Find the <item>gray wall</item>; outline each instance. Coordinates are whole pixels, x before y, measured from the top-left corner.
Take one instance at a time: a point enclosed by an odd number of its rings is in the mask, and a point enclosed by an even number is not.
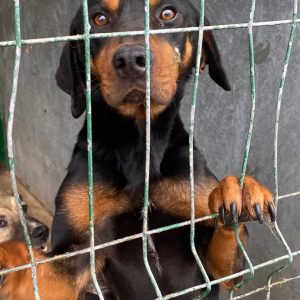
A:
[[[64,177],[74,142],[82,121],[72,119],[70,112],[70,98],[57,88],[54,79],[62,44],[48,44],[23,47],[15,127],[15,149],[17,174],[29,188],[49,209],[53,210],[53,200],[60,183]],[[247,29],[214,32],[222,54],[224,64],[232,85],[232,93],[226,93],[212,82],[205,73],[201,78],[199,102],[197,113],[196,135],[198,143],[203,150],[210,167],[219,178],[229,174],[239,175],[248,127],[251,101],[250,96]],[[254,36],[256,61],[257,108],[254,136],[249,165],[250,172],[273,190],[273,149],[275,113],[278,90],[289,33],[289,25],[254,28]],[[292,54],[283,100],[279,137],[279,163],[280,195],[300,190],[300,163],[299,156],[300,144],[299,91],[300,67],[300,45],[298,32]],[[22,22],[22,38],[48,37],[68,34],[68,25],[79,4],[79,0],[71,2],[52,0],[27,1],[21,0]],[[212,24],[248,22],[250,1],[234,0],[211,0],[206,3],[206,14]],[[251,238],[248,250],[253,263],[260,263],[285,253],[283,248],[265,225],[261,226],[254,224],[249,226]],[[299,197],[280,201],[278,221],[282,231],[293,251],[300,249],[300,240]],[[293,0],[264,0],[257,3],[255,21],[267,21],[291,18]],[[7,112],[12,75],[14,48],[0,48],[0,97]],[[0,40],[13,39],[12,10],[12,1],[3,1],[0,5]],[[295,281],[273,291],[272,299],[300,299],[299,282]],[[244,291],[264,285],[271,269],[264,269],[257,272],[257,277],[242,290]],[[191,99],[190,94],[192,86],[183,103],[183,119],[188,122]],[[299,259],[281,275],[286,277],[299,274]],[[248,299],[264,299],[264,293],[261,293]]]

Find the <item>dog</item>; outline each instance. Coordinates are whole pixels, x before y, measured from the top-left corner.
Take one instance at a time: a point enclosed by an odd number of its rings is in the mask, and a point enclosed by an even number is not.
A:
[[[0,192],[0,244],[4,242],[12,240],[25,241],[23,230],[20,220],[15,200],[13,196],[9,194],[4,192]],[[40,248],[44,246],[47,242],[49,235],[49,229],[47,226],[31,216],[28,211],[28,207],[26,203],[22,200],[22,208],[25,214],[26,222],[29,232],[30,237],[34,248]]]
[[[41,264],[37,265],[37,279],[40,297],[44,300],[60,300],[75,299],[76,288],[66,274],[64,274],[50,264]],[[33,287],[30,268],[16,272],[9,273],[4,275],[0,275],[0,291],[1,299],[9,300],[28,299],[35,299],[34,296]],[[1,269],[7,269],[27,264],[30,262],[27,249],[24,243],[16,241],[11,241],[0,244],[0,265]],[[36,259],[40,259],[45,258],[45,255],[39,250],[34,248],[33,252]]]
[[[91,52],[93,136],[94,203],[95,243],[99,244],[142,232],[142,218],[144,179],[146,122],[145,107],[146,84],[145,79],[145,45],[143,36],[130,36],[96,39],[91,39]],[[183,32],[174,34],[150,35],[151,91],[151,124],[150,193],[149,229],[153,229],[190,219],[189,146],[189,138],[179,115],[180,103],[188,80],[192,74],[196,59],[198,32]],[[238,234],[245,245],[248,239],[245,222],[251,220],[275,220],[273,197],[270,191],[250,176],[246,176],[242,189],[237,177],[228,176],[219,182],[208,168],[204,156],[195,145],[194,150],[195,194],[195,212],[196,218],[219,213],[218,221],[210,220],[196,225],[195,239],[196,249],[211,279],[217,279],[242,270],[244,266],[244,260],[236,241],[232,226],[236,220],[240,220]],[[53,250],[51,256],[89,247],[88,168],[87,122],[79,133],[66,176],[55,199],[56,207],[51,236]],[[157,296],[144,266],[141,239],[96,251],[96,273],[105,298],[128,300],[153,299]],[[181,290],[202,283],[203,279],[190,248],[190,228],[184,227],[152,236],[149,245],[149,264],[163,295]],[[144,0],[89,0],[89,17],[92,33],[99,33],[144,30]],[[72,101],[71,110],[74,118],[78,118],[85,112],[85,84],[84,41],[72,41],[64,46],[56,78],[58,86],[70,96]],[[150,29],[168,29],[199,26],[199,12],[189,1],[150,0]],[[201,65],[201,71],[208,67],[210,77],[226,91],[231,90],[215,39],[210,31],[204,31]],[[90,278],[89,254],[70,258],[54,267],[65,275],[68,287],[72,276],[78,294],[67,296],[71,300],[83,295]],[[70,35],[84,34],[83,12],[81,7],[71,24]],[[214,286],[207,299],[218,299],[218,286]],[[230,289],[240,278],[221,283],[224,288]],[[179,297],[179,299],[192,299],[199,295],[200,291]],[[52,289],[50,282],[47,290]],[[87,299],[94,298],[90,294]]]

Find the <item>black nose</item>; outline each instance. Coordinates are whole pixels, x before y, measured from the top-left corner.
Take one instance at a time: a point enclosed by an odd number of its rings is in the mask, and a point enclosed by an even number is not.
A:
[[[145,76],[146,64],[145,47],[140,45],[124,45],[119,48],[115,54],[113,58],[113,65],[115,69],[122,78],[135,79]],[[150,52],[150,64],[153,60],[153,56]]]
[[[31,236],[33,239],[40,240],[47,240],[49,234],[49,230],[47,226],[43,224],[40,225],[33,229],[32,234],[31,232]]]

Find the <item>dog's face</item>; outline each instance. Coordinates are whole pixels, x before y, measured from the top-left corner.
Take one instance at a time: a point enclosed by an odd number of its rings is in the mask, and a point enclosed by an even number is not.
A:
[[[146,70],[145,65],[145,40],[144,36],[111,37],[91,40],[91,54],[92,88],[98,90],[106,103],[117,110],[121,115],[136,118],[144,115],[145,107],[146,82],[145,77]],[[190,32],[188,33],[173,33],[154,35],[150,35],[151,87],[151,112],[153,117],[165,110],[174,98],[179,87],[181,80],[190,74],[195,63],[198,40],[198,32]],[[144,30],[144,0],[89,0],[89,17],[91,28],[91,33],[101,33]],[[72,112],[74,117],[78,117],[85,111],[84,90],[85,85],[84,60],[84,49],[83,42],[72,42],[65,46],[56,78],[59,86],[65,91],[72,96]],[[150,29],[167,29],[198,26],[199,13],[188,1],[176,0],[150,0]],[[201,61],[201,70],[209,64],[209,73],[213,80],[226,90],[230,89],[225,73],[222,67],[220,55],[214,39],[211,32],[205,32],[204,37]],[[71,25],[71,35],[82,34],[83,30],[82,10],[80,10]]]
[[[15,201],[14,197],[4,194],[0,194],[0,243],[2,243],[11,240],[17,240],[24,241],[24,236],[23,229],[21,225]],[[38,248],[42,246],[48,241],[49,231],[48,227],[37,220],[31,217],[27,212],[27,205],[24,203],[22,203],[23,211],[24,211],[29,232],[33,247]]]

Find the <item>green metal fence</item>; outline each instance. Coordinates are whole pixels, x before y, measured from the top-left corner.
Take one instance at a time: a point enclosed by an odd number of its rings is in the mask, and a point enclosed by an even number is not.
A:
[[[248,28],[249,52],[249,63],[251,90],[251,115],[247,140],[241,174],[240,184],[243,186],[251,143],[255,114],[256,97],[253,40],[253,28],[261,26],[271,26],[287,24],[291,24],[290,36],[287,48],[282,77],[279,85],[279,89],[274,140],[274,167],[275,197],[276,209],[279,200],[300,195],[300,192],[279,196],[277,162],[278,150],[278,131],[285,79],[288,70],[289,62],[297,25],[300,21],[297,17],[298,0],[293,0],[294,8],[290,20],[286,20],[262,22],[254,22],[256,0],[251,0],[249,23],[204,26],[204,0],[199,0],[199,4],[201,13],[199,27],[154,30],[150,30],[149,15],[149,0],[145,0],[145,30],[139,31],[90,34],[90,27],[88,15],[88,0],[82,0],[84,25],[84,35],[31,39],[21,39],[20,9],[19,0],[14,0],[15,33],[17,37],[12,41],[0,41],[0,47],[12,46],[16,48],[14,74],[7,129],[7,139],[9,163],[13,189],[30,256],[30,264],[6,270],[1,270],[0,274],[6,274],[31,267],[35,298],[40,300],[36,272],[37,265],[65,259],[86,253],[90,253],[90,264],[93,283],[100,299],[104,299],[97,281],[95,271],[95,251],[107,247],[137,239],[141,239],[142,243],[145,266],[157,295],[157,299],[172,299],[199,290],[199,298],[205,298],[209,293],[212,286],[244,275],[244,280],[235,287],[240,287],[253,278],[256,270],[285,261],[284,266],[279,268],[269,276],[265,287],[261,287],[244,295],[234,296],[234,290],[230,291],[229,299],[241,299],[259,292],[266,290],[266,299],[270,299],[271,288],[278,285],[300,278],[299,276],[272,283],[273,276],[292,264],[294,257],[300,255],[300,250],[292,253],[280,230],[276,221],[272,229],[285,249],[287,254],[254,266],[246,252],[238,236],[236,223],[235,234],[239,246],[246,260],[247,266],[245,270],[217,280],[210,281],[205,269],[196,251],[194,242],[195,232],[195,224],[201,222],[218,217],[218,214],[195,219],[195,206],[193,158],[194,121],[198,95],[199,71],[203,37],[204,31],[215,30],[227,30],[237,28]],[[85,45],[86,79],[86,89],[88,144],[89,192],[90,232],[90,247],[85,249],[54,257],[41,260],[35,260],[17,188],[14,168],[13,141],[12,137],[21,54],[22,45],[63,42],[83,39]],[[146,138],[145,145],[146,149],[144,202],[143,219],[143,232],[96,246],[94,240],[93,183],[92,126],[90,56],[90,39],[105,38],[130,35],[144,35],[146,48],[146,77],[147,81],[146,96]],[[190,150],[191,219],[187,221],[153,230],[148,230],[149,184],[150,150],[150,105],[150,52],[149,39],[150,35],[181,32],[199,32],[196,68],[191,110],[190,129]],[[190,226],[190,241],[195,260],[204,278],[205,283],[167,295],[162,294],[148,262],[148,237],[166,231],[185,226]]]
[[[6,163],[6,147],[4,131],[4,122],[2,106],[1,97],[0,99],[0,165]]]

